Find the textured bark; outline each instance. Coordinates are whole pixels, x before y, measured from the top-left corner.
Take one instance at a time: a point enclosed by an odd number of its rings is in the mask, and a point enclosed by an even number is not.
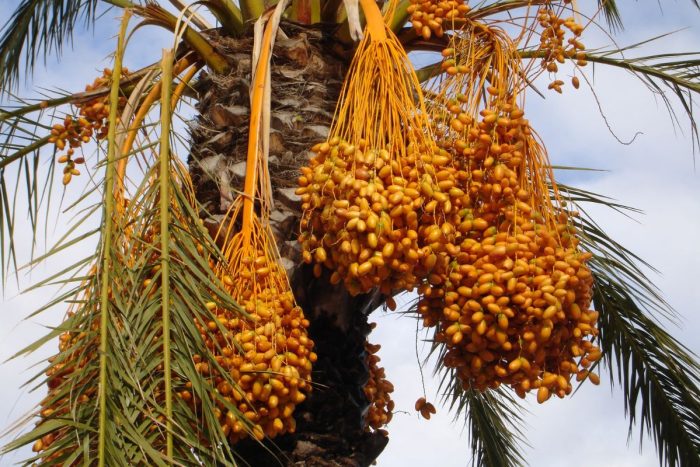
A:
[[[261,445],[251,441],[239,443],[236,450],[244,462],[254,466],[277,465],[312,466],[366,466],[374,461],[389,440],[383,434],[366,432],[364,418],[369,404],[362,389],[369,376],[364,347],[369,329],[366,316],[381,302],[378,295],[352,297],[340,286],[329,285],[326,275],[315,279],[309,267],[303,265],[297,241],[300,201],[294,193],[299,168],[308,161],[310,147],[327,136],[349,58],[333,54],[334,45],[322,30],[305,28],[291,24],[282,24],[286,37],[277,39],[272,62],[272,111],[270,143],[270,165],[275,201],[271,222],[296,297],[311,322],[309,332],[316,345],[318,360],[313,370],[314,392],[296,409],[297,431]],[[217,48],[231,58],[233,69],[228,76],[207,75],[201,79],[198,86],[200,115],[192,128],[192,149],[189,162],[198,197],[205,209],[202,215],[212,230],[216,229],[231,198],[242,187],[248,138],[251,37],[238,39],[217,37]]]

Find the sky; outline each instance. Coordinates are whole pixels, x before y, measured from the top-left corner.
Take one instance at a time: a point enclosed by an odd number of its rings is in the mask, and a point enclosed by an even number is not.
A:
[[[563,95],[547,92],[544,99],[531,92],[527,102],[527,116],[542,138],[554,165],[574,165],[603,170],[562,174],[567,183],[602,194],[644,211],[630,219],[603,208],[590,208],[591,214],[614,238],[652,264],[660,273],[649,271],[650,277],[682,317],[679,326],[666,323],[672,334],[696,353],[700,353],[700,318],[696,310],[700,292],[695,279],[700,268],[700,177],[697,171],[687,121],[681,118],[678,127],[673,125],[661,99],[650,92],[638,79],[623,71],[589,66],[583,71],[594,86],[595,95],[583,84],[577,92],[567,85]],[[570,466],[642,467],[659,465],[652,441],[644,438],[641,452],[637,426],[629,439],[622,397],[603,373],[601,386],[585,385],[574,396],[561,400],[554,398],[540,406],[530,397],[522,405],[528,410],[525,432],[529,445],[523,452],[530,465],[547,467]],[[435,465],[443,467],[462,467],[469,463],[469,439],[461,421],[454,422],[448,410],[437,405],[438,413],[429,421],[421,419],[413,409],[414,401],[423,394],[419,364],[429,350],[415,336],[415,321],[396,314],[377,311],[370,318],[379,324],[370,339],[383,346],[378,354],[395,389],[396,413],[389,427],[390,443],[377,462],[380,467]],[[79,91],[109,63],[108,55],[115,46],[116,14],[107,12],[95,30],[78,34],[72,48],[57,59],[54,53],[23,86],[20,93],[25,96],[42,88]],[[613,38],[622,46],[672,31],[680,31],[640,50],[645,56],[664,51],[687,51],[700,44],[700,13],[686,0],[665,3],[662,13],[657,1],[619,2],[627,29]],[[61,319],[65,310],[58,308],[27,320],[22,319],[51,298],[55,291],[45,289],[23,294],[18,292],[71,260],[68,254],[19,277],[19,286],[10,279],[0,300],[0,363]],[[21,385],[39,369],[31,366],[54,353],[54,342],[32,356],[0,364],[0,433],[25,413],[41,398],[41,389],[31,393]],[[126,65],[133,69],[158,59],[161,48],[172,45],[168,35],[152,28],[142,28],[136,33],[133,46],[127,48]],[[612,40],[599,31],[588,30],[583,39],[588,47],[610,46]],[[437,382],[432,376],[430,363],[422,369],[427,398],[437,401]],[[48,243],[58,238],[68,225],[57,211],[51,219]],[[0,24],[4,24],[19,0],[2,0]],[[18,455],[0,456],[0,467],[8,466],[22,459]],[[70,185],[64,196],[67,202],[80,194],[79,187]],[[560,75],[565,82],[572,69],[563,66]],[[19,246],[27,259],[30,244]],[[621,144],[617,139],[627,142],[640,133],[630,144]]]

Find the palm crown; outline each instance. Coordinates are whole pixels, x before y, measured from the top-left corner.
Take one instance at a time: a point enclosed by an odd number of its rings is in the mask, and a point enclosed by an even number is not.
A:
[[[274,2],[208,0],[205,16],[175,0],[171,6],[115,0],[23,0],[0,35],[0,87],[16,105],[0,111],[3,230],[3,276],[18,264],[14,247],[14,194],[20,182],[32,187],[27,200],[35,234],[40,211],[50,205],[39,193],[51,185],[57,167],[64,185],[78,182],[85,163],[103,172],[70,207],[77,213],[75,228],[35,264],[86,239],[75,230],[94,216],[101,218],[96,251],[45,282],[61,281],[70,287],[46,307],[69,301],[71,307],[63,324],[17,354],[21,356],[58,337],[59,351],[35,378],[50,389],[35,416],[38,425],[3,448],[8,451],[32,444],[36,455],[25,462],[113,465],[253,462],[250,451],[307,429],[294,414],[310,410],[325,380],[312,377],[326,348],[316,325],[319,298],[296,289],[300,277],[331,288],[362,319],[353,326],[364,349],[364,397],[368,405],[361,429],[382,439],[392,411],[391,388],[365,335],[369,332],[362,307],[395,306],[392,295],[415,290],[419,296],[409,310],[430,332],[445,404],[467,423],[477,465],[521,465],[522,417],[515,399],[533,392],[540,403],[572,393],[577,380],[597,383],[599,367],[622,387],[629,420],[654,439],[662,464],[700,466],[700,372],[695,357],[658,324],[658,317],[675,315],[643,270],[645,263],[605,233],[584,210],[593,203],[624,209],[602,196],[556,182],[541,142],[525,117],[524,94],[540,91],[531,83],[544,72],[551,77],[547,93],[580,87],[583,67],[591,63],[630,70],[660,95],[673,113],[673,99],[680,101],[697,139],[692,97],[700,90],[695,55],[672,52],[630,59],[625,53],[637,45],[609,50],[588,50],[583,43],[588,22],[606,21],[612,31],[623,26],[615,1],[601,0],[595,17],[583,18],[567,0],[438,1],[300,0]],[[28,102],[11,95],[21,73],[31,73],[37,59],[68,44],[76,27],[94,22],[105,5],[124,11],[113,66],[84,91]],[[316,97],[331,109],[308,111],[320,120],[307,124],[310,155],[273,162],[280,96],[271,89],[276,79],[295,80],[294,65],[273,63],[272,54],[318,66],[327,87]],[[178,38],[178,47],[144,69],[129,71],[121,63],[132,23],[164,27]],[[173,156],[178,137],[171,122],[184,99],[197,102],[200,118],[192,129],[189,168]],[[405,51],[434,51],[435,62],[414,71]],[[98,141],[94,159],[79,157],[81,146]],[[428,419],[435,407],[421,398],[415,408]],[[52,150],[56,159],[46,175],[37,168]],[[17,166],[17,187],[7,186],[5,171]],[[574,65],[575,77],[564,83],[558,69]],[[53,109],[65,118],[47,123],[44,115]],[[229,176],[229,166],[245,162],[242,171]],[[292,199],[279,209],[280,189]],[[290,121],[288,131],[301,131],[302,122]],[[280,227],[279,212],[294,220]],[[379,452],[371,452],[359,464],[372,462]],[[300,249],[288,245],[298,231]]]

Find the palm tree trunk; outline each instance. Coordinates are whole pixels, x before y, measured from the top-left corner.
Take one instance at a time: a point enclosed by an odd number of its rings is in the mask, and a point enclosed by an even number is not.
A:
[[[242,461],[254,466],[277,465],[314,466],[366,466],[373,462],[389,440],[381,433],[367,431],[364,419],[369,404],[362,389],[369,377],[364,346],[369,329],[367,315],[381,303],[381,297],[375,294],[352,297],[340,286],[329,285],[326,274],[316,279],[310,268],[302,264],[300,248],[296,240],[300,210],[300,199],[294,194],[299,167],[306,163],[312,145],[326,138],[349,59],[333,52],[334,44],[325,31],[287,23],[281,26],[288,38],[277,38],[272,63],[272,108],[269,163],[275,198],[271,224],[296,297],[311,323],[309,333],[315,343],[318,359],[313,372],[314,391],[295,411],[297,430],[261,445],[251,441],[239,443],[237,449]],[[189,162],[198,197],[207,212],[202,214],[211,231],[215,231],[236,190],[241,190],[245,168],[249,114],[249,93],[252,37],[238,39],[216,37],[218,51],[225,53],[234,65],[230,75],[204,75],[198,85],[200,115],[192,128],[192,148]]]

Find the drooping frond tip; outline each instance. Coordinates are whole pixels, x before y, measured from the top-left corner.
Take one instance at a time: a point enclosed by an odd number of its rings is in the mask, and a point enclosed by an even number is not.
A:
[[[527,445],[523,431],[524,424],[523,411],[511,394],[503,389],[481,392],[473,388],[464,388],[454,370],[446,367],[442,363],[442,356],[440,356],[434,372],[440,379],[439,391],[443,394],[442,401],[453,412],[455,421],[461,421],[469,431],[473,466],[506,467],[520,467],[526,465],[522,450]],[[434,347],[440,353],[444,353],[444,348]]]
[[[700,367],[694,355],[662,328],[661,322],[675,319],[676,315],[641,267],[648,265],[605,233],[586,212],[587,206],[594,203],[620,211],[630,209],[615,204],[593,193],[561,185],[564,196],[572,201],[581,212],[581,216],[575,218],[575,226],[579,230],[583,249],[593,254],[590,264],[594,279],[593,299],[600,314],[600,329],[599,342],[603,355],[602,363],[607,367],[611,385],[617,382],[622,390],[631,433],[637,424],[642,436],[650,435],[657,449],[660,463],[672,466],[700,466]]]
[[[598,6],[602,11],[609,26],[614,30],[623,28],[623,22],[622,13],[621,13],[616,0],[598,0]],[[691,0],[696,7],[700,8],[700,2],[697,0]],[[659,1],[659,9],[663,8],[664,4]]]

